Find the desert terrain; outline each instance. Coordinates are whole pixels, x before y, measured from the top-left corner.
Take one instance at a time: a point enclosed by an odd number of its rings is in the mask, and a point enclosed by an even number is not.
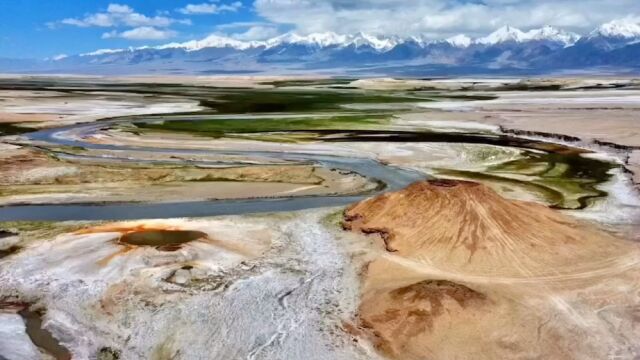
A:
[[[637,341],[640,318],[640,81],[629,78],[474,79],[355,79],[263,77],[74,77],[4,76],[0,78],[0,358],[12,359],[495,359],[499,358],[630,359],[640,357]]]

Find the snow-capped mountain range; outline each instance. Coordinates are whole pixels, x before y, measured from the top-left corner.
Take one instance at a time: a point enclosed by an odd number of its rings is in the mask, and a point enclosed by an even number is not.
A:
[[[476,44],[491,45],[512,41],[521,43],[531,41],[547,41],[560,43],[566,46],[572,45],[581,38],[579,35],[574,33],[568,32],[549,26],[524,32],[516,28],[508,26],[505,26],[485,37],[474,40]]]
[[[267,49],[284,45],[301,45],[320,48],[333,47],[369,47],[380,52],[386,52],[401,44],[413,42],[422,46],[446,42],[457,47],[467,47],[473,44],[490,45],[512,41],[518,42],[539,41],[548,41],[561,43],[565,45],[570,45],[574,43],[581,37],[577,34],[563,31],[549,26],[524,32],[511,26],[504,26],[487,36],[475,40],[463,34],[458,35],[444,40],[429,40],[416,37],[401,38],[397,37],[382,37],[361,32],[356,34],[342,35],[331,32],[315,33],[304,35],[289,33],[263,41],[242,41],[227,37],[214,34],[200,40],[193,40],[181,43],[172,43],[151,47],[147,46],[135,48],[119,49],[103,49],[80,55],[81,56],[91,56],[152,49],[160,50],[169,49],[183,49],[190,52],[211,48],[231,48],[242,51],[252,48],[263,48]]]
[[[640,37],[640,19],[632,20],[634,19],[627,19],[615,20],[608,23],[602,25],[589,34],[589,37],[596,37],[600,36],[605,37],[633,38]]]
[[[102,49],[88,53],[25,63],[0,61],[0,71],[41,71],[57,72],[71,70],[76,72],[115,73],[119,72],[226,73],[309,71],[323,70],[348,72],[353,71],[376,71],[384,73],[409,72],[419,74],[446,72],[478,73],[503,71],[536,72],[549,72],[565,70],[583,70],[587,68],[604,67],[626,69],[640,69],[640,19],[626,18],[605,23],[584,36],[549,26],[526,31],[510,26],[504,26],[484,37],[474,38],[461,34],[440,41],[417,36],[408,37],[382,36],[363,33],[352,34],[316,33],[304,35],[289,33],[263,41],[243,41],[219,35],[212,35],[200,40],[124,49]]]

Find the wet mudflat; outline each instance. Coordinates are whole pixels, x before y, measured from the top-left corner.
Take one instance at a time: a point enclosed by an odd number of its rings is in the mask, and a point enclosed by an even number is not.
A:
[[[19,315],[24,323],[25,332],[28,337],[35,347],[45,354],[57,360],[70,360],[72,357],[68,349],[61,345],[57,339],[47,330],[43,326],[43,312],[40,310],[32,310],[32,305],[27,303],[6,301],[0,301],[0,313],[13,314]],[[11,349],[16,353],[20,353],[20,349]]]
[[[35,345],[46,353],[52,356],[57,360],[71,360],[71,353],[56,340],[50,332],[43,328],[42,314],[36,311],[32,311],[27,307],[17,312],[24,320],[27,334],[33,343]]]

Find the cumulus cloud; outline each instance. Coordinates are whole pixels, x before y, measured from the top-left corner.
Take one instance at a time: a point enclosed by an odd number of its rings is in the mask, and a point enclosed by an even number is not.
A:
[[[209,14],[217,14],[223,12],[233,12],[237,11],[242,7],[242,3],[240,1],[236,1],[229,4],[216,4],[211,2],[207,3],[193,4],[189,4],[182,8],[177,11],[184,14],[194,15]]]
[[[257,26],[252,26],[246,29],[246,31],[231,34],[230,37],[238,40],[245,41],[264,40],[272,38],[277,36],[280,34],[277,28],[273,26],[267,26],[259,25]]]
[[[64,54],[60,54],[53,56],[51,59],[55,61],[59,61],[64,59],[68,57],[68,55]]]
[[[121,38],[131,40],[163,40],[172,38],[176,36],[177,32],[167,29],[160,29],[153,27],[147,26],[144,26],[120,32],[114,30],[103,34],[102,37],[104,39]]]
[[[253,26],[273,26],[273,24],[269,22],[259,21],[247,21],[243,22],[237,22],[227,23],[221,24],[216,26],[217,29],[224,30],[230,29],[247,28]]]
[[[251,21],[247,22],[237,22],[222,24],[216,26],[217,31],[215,35],[223,36],[243,41],[266,40],[277,36],[281,34],[279,27],[275,24],[261,21]]]
[[[106,11],[86,15],[81,18],[67,18],[60,21],[59,24],[81,27],[116,27],[120,26],[135,27],[168,27],[175,23],[190,24],[189,20],[184,20],[175,19],[165,16],[148,16],[138,13],[134,9],[127,5],[113,3],[108,5]],[[54,23],[49,26],[54,26],[58,24]]]
[[[441,38],[463,33],[475,36],[484,35],[503,25],[511,25],[525,29],[549,25],[560,27],[579,32],[589,31],[604,22],[633,13],[640,13],[640,0],[618,0],[614,2],[606,2],[599,0],[410,0],[274,0],[255,0],[254,7],[257,13],[264,18],[276,24],[292,26],[296,32],[305,33],[331,31],[339,33],[352,33],[363,31],[375,34],[394,35],[419,35],[436,38]]]

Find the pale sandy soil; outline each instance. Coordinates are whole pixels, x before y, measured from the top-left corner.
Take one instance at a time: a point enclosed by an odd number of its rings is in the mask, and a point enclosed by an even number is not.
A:
[[[628,160],[628,169],[634,174],[634,178],[636,183],[640,183],[640,150],[633,150]]]
[[[562,141],[558,136],[578,137],[584,145],[597,148],[602,144],[614,151],[618,144],[627,153],[640,148],[640,90],[594,90],[590,91],[518,92],[495,93],[499,98],[495,100],[483,101],[435,103],[426,103],[422,106],[433,109],[429,112],[400,115],[400,123],[406,121],[416,126],[424,125],[428,126],[430,121],[437,121],[442,123],[451,122],[453,127],[462,122],[477,123],[501,127],[506,132],[515,132],[522,135],[539,136]],[[627,161],[628,169],[634,172],[634,181],[640,184],[640,163],[636,154],[627,158],[623,155],[622,160]]]
[[[0,123],[52,123],[56,121],[65,119],[65,115],[53,114],[44,114],[24,113],[20,113],[2,112],[0,115]]]
[[[157,166],[151,167],[93,164],[89,162],[59,161],[40,151],[4,144],[0,157],[0,205],[46,203],[117,202],[130,201],[153,202],[188,201],[266,197],[279,197],[336,194],[350,194],[374,189],[377,184],[357,174],[306,165],[284,165],[206,168]]]
[[[635,86],[640,85],[640,80],[631,78],[620,78],[605,76],[600,77],[586,78],[525,79],[513,78],[467,78],[435,79],[428,80],[412,79],[376,78],[362,79],[351,82],[349,86],[354,86],[362,89],[377,90],[418,90],[416,89],[455,91],[458,90],[490,90],[498,87],[519,86],[521,85],[531,87],[560,86],[564,89],[578,88],[592,86],[612,86],[616,85]]]
[[[271,182],[239,181],[221,181],[198,183],[178,183],[166,182],[161,184],[113,183],[88,184],[79,189],[77,185],[33,186],[7,186],[3,191],[12,194],[0,196],[0,205],[37,204],[61,204],[84,203],[119,202],[174,202],[228,199],[268,198],[322,195],[354,194],[362,190],[368,190],[360,179],[342,179],[333,183],[326,182],[320,185],[311,185]],[[369,186],[371,190],[375,187]]]
[[[356,152],[338,144],[329,144],[320,142],[306,143],[283,143],[229,138],[215,139],[205,136],[157,131],[146,131],[138,135],[124,131],[116,130],[99,131],[86,137],[80,137],[70,132],[64,132],[65,137],[81,139],[88,142],[98,144],[112,144],[120,146],[130,146],[134,145],[141,148],[152,148],[169,147],[175,149],[195,149],[243,151],[249,148],[253,151],[300,152],[310,152],[316,154],[323,154],[345,156],[357,156]],[[250,159],[260,160],[261,156],[251,155]]]
[[[47,148],[57,152],[61,158],[68,157],[77,162],[90,162],[92,157],[101,157],[105,160],[113,159],[114,163],[121,159],[134,159],[142,161],[163,161],[176,163],[189,161],[196,162],[219,162],[223,163],[219,165],[210,164],[206,167],[227,167],[229,163],[240,163],[268,165],[284,165],[291,164],[294,162],[281,160],[271,157],[253,155],[249,156],[243,155],[207,153],[185,153],[157,152],[150,148],[147,151],[143,150],[119,150],[97,149],[84,149],[64,147],[47,146]],[[179,141],[185,141],[189,139],[184,137]]]
[[[84,93],[80,92],[69,94],[46,90],[38,91],[0,90],[0,123],[28,123],[28,127],[53,127],[67,125],[82,122],[89,122],[108,117],[132,115],[197,111],[201,109],[196,101],[182,99],[169,96],[148,96],[129,93],[125,94],[113,92],[107,93]]]
[[[108,79],[126,83],[156,83],[179,84],[189,84],[203,86],[235,88],[271,88],[274,86],[264,83],[279,81],[304,80],[316,80],[323,77],[313,76],[268,76],[264,75],[260,76],[235,76],[138,76],[116,77],[111,77]]]
[[[274,86],[266,83],[280,81],[311,80],[325,79],[330,77],[326,77],[315,75],[310,76],[300,75],[293,76],[287,75],[269,75],[245,76],[233,75],[229,76],[219,75],[203,75],[199,76],[179,75],[174,76],[170,75],[142,75],[120,76],[80,76],[71,74],[67,74],[40,76],[5,74],[0,74],[0,79],[45,79],[50,78],[53,82],[57,79],[73,79],[77,81],[94,82],[110,82],[132,84],[146,83],[149,84],[172,84],[205,86],[231,88],[271,88]]]
[[[640,114],[640,90],[595,90],[591,91],[511,92],[502,93],[498,92],[493,93],[499,99],[483,101],[426,103],[422,107],[437,110],[426,114],[415,114],[407,115],[410,120],[419,117],[447,120],[473,121],[493,125],[500,125],[509,128],[553,134],[574,136],[587,140],[598,140],[626,146],[640,146],[640,126],[638,126],[638,114]]]
[[[452,91],[464,89],[471,87],[475,89],[480,89],[492,88],[499,85],[516,83],[520,81],[519,79],[499,79],[495,80],[477,79],[455,79],[458,81],[437,80],[403,79],[387,78],[372,78],[368,79],[361,79],[353,81],[348,85],[366,90],[387,90],[391,91],[396,90],[409,90],[430,89],[448,91]]]

